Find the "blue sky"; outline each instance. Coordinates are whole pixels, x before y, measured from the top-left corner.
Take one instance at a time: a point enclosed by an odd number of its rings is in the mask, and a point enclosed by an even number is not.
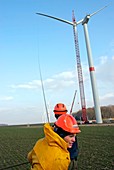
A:
[[[78,1],[74,0],[60,0],[56,1],[50,0],[46,1],[32,0],[1,0],[0,3],[0,83],[0,123],[14,124],[33,123],[46,122],[46,114],[42,92],[40,76],[39,71],[38,58],[40,58],[40,62],[41,70],[45,92],[47,106],[50,114],[50,120],[54,121],[53,110],[56,103],[61,102],[65,103],[69,111],[70,111],[71,106],[75,90],[77,90],[77,93],[74,106],[72,111],[78,111],[81,107],[79,90],[76,63],[73,32],[72,26],[44,17],[35,14],[39,12],[58,17],[67,20],[72,21],[72,10],[74,10],[76,19],[78,21],[87,15],[92,13],[106,5],[109,4],[109,6],[97,14],[90,18],[88,25],[90,39],[97,83],[99,98],[101,106],[114,104],[114,70],[113,72],[114,63],[114,1],[104,0],[98,2],[94,0],[83,0]],[[85,41],[83,27],[81,24],[77,26],[78,31],[79,45],[83,76],[86,102],[86,107],[94,107],[91,85]]]

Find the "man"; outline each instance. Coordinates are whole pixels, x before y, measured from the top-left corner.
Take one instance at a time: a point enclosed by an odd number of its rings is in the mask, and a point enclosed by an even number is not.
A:
[[[31,152],[29,152],[28,157],[28,159],[32,165],[31,170],[68,170],[68,168],[70,161],[70,155],[67,149],[67,148],[71,148],[73,144],[75,141],[75,135],[79,133],[80,133],[80,131],[76,121],[73,116],[68,114],[63,114],[65,115],[60,116],[56,122],[54,127],[50,126],[47,122],[44,126],[44,131],[45,137],[41,139],[38,140]]]
[[[78,146],[77,135],[75,138],[75,142],[74,142],[72,147],[70,148],[68,148],[69,153],[70,151],[70,156],[71,162],[69,166],[69,170],[72,169],[77,169],[77,159],[79,151]],[[57,118],[63,114],[67,114],[68,111],[66,107],[63,103],[57,103],[55,106],[53,111],[56,119],[59,119]]]

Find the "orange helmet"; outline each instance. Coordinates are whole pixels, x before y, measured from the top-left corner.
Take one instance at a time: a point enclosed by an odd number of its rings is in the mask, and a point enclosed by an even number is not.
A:
[[[81,132],[78,126],[76,119],[71,115],[67,114],[62,114],[64,115],[61,115],[55,123],[56,126],[62,128],[64,131],[75,134],[78,133],[80,133]]]
[[[55,105],[54,110],[53,110],[55,114],[60,114],[58,115],[62,114],[66,114],[67,112],[66,106],[62,103],[59,103]]]

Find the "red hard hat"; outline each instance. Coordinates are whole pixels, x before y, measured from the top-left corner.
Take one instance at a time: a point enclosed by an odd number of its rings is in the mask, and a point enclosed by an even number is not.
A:
[[[78,126],[76,119],[71,115],[67,114],[62,114],[64,115],[61,115],[55,123],[55,125],[63,129],[63,130],[74,134],[79,133],[81,132]]]
[[[55,105],[54,110],[53,110],[55,114],[66,114],[67,110],[65,105],[63,103],[59,103]]]

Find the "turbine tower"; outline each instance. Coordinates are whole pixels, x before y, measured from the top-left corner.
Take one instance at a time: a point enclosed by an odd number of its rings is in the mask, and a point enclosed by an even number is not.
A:
[[[75,22],[74,23],[69,21],[65,20],[52,16],[41,13],[36,13],[36,14],[48,17],[54,19],[55,19],[62,22],[72,25],[74,27],[75,27],[80,24],[82,24],[84,29],[85,37],[86,44],[88,57],[89,68],[91,81],[93,95],[94,105],[96,118],[96,122],[98,123],[102,123],[102,119],[100,107],[99,101],[99,97],[96,83],[95,72],[94,66],[93,64],[92,53],[90,45],[89,35],[88,31],[87,24],[91,16],[95,15],[96,14],[108,6],[104,6],[104,7],[95,12],[91,14],[88,15],[87,14],[85,18],[80,20],[81,21]]]
[[[93,64],[92,53],[90,43],[89,34],[87,25],[90,18],[92,16],[96,14],[108,6],[104,6],[104,7],[91,14],[84,16],[86,17],[78,22],[77,21],[77,25],[81,23],[82,23],[84,31],[86,44],[88,59],[89,66],[90,76],[92,88],[93,95],[94,105],[96,118],[96,122],[98,123],[102,123],[102,119],[100,107],[99,100],[98,90],[96,80],[95,73],[95,69]]]

